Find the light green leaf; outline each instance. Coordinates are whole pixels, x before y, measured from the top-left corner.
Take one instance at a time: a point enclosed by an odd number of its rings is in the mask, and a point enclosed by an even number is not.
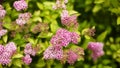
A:
[[[37,5],[39,9],[43,10],[44,8],[43,4],[39,3],[38,1],[37,4]]]
[[[45,66],[45,64],[44,60],[40,59],[38,62],[38,64],[36,64],[36,67],[40,68]]]
[[[3,36],[3,40],[6,44],[7,43],[8,37],[8,35],[4,35],[6,36]]]
[[[43,33],[40,33],[38,37],[43,38],[48,38],[52,36],[54,34],[52,33],[47,33],[41,32]]]
[[[92,11],[94,13],[98,12],[102,7],[100,6],[102,5],[95,5]]]
[[[11,58],[22,58],[24,56],[21,54],[16,54]]]
[[[21,68],[22,66],[22,64],[21,59],[15,59],[14,61],[13,59],[13,64],[18,67]]]
[[[100,34],[97,38],[97,41],[102,42],[105,38],[107,34],[107,31],[104,31],[104,32]]]
[[[102,3],[106,0],[95,0],[95,2],[93,3],[100,4]]]
[[[117,20],[117,25],[120,25],[120,17],[118,17]]]
[[[55,33],[56,32],[58,28],[61,28],[57,25],[59,24],[55,21],[53,21],[50,26],[52,32]]]
[[[34,39],[30,38],[28,38],[28,41],[33,44],[35,44],[35,43]]]

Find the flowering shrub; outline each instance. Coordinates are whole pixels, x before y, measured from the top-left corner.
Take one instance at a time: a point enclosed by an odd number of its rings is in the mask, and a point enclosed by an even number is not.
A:
[[[118,27],[120,23],[119,10],[119,1],[115,0],[113,3],[113,1],[105,0],[55,0],[48,1],[50,0],[12,0],[10,1],[0,0],[0,67],[21,68],[59,68],[57,67],[64,68],[80,68],[78,67],[87,68],[102,68],[111,67],[115,68],[119,67],[120,58],[119,53],[120,55],[120,46],[119,48],[120,42],[120,28]]]

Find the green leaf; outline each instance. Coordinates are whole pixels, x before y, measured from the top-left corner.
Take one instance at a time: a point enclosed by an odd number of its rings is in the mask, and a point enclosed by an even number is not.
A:
[[[38,37],[43,38],[49,38],[54,34],[52,33],[47,33],[41,32],[43,33],[40,33]]]
[[[95,2],[93,3],[100,4],[102,3],[106,0],[95,0]]]
[[[42,22],[42,21],[41,17],[34,17],[33,20],[35,22],[39,22],[37,21],[41,22]]]
[[[91,37],[87,35],[84,35],[86,39],[90,39]]]
[[[38,64],[36,64],[36,67],[41,68],[45,66],[45,64],[44,60],[40,59],[38,62]]]
[[[95,5],[92,11],[94,13],[98,12],[102,7],[100,6],[102,5]]]
[[[117,17],[117,25],[120,25],[120,17]]]
[[[33,38],[28,38],[28,41],[33,44],[35,44],[35,42]]]
[[[43,4],[39,3],[38,1],[37,4],[37,5],[39,9],[43,10],[44,8]]]
[[[3,40],[6,44],[7,43],[8,37],[8,35],[4,35],[6,36],[3,36]]]
[[[13,62],[14,65],[20,68],[22,67],[22,64],[21,59],[14,59]]]
[[[56,32],[58,28],[61,28],[57,25],[59,24],[55,21],[51,23],[50,27],[52,32],[55,33]]]
[[[100,34],[97,38],[97,41],[101,42],[104,41],[105,38],[107,34],[107,31],[104,31],[104,32]]]
[[[24,56],[21,54],[16,54],[11,58],[22,58]]]

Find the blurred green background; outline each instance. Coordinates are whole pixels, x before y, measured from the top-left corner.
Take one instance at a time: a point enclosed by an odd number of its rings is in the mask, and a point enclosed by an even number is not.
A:
[[[119,68],[120,66],[120,0],[69,0],[68,4],[67,5],[67,10],[68,10],[70,14],[76,13],[79,14],[78,18],[79,27],[77,31],[78,32],[81,34],[81,40],[77,46],[83,47],[85,51],[84,60],[80,60],[74,63],[76,64],[72,65],[67,64],[69,63],[63,64],[62,65],[59,61],[55,60],[43,60],[43,51],[50,45],[49,43],[50,39],[55,33],[58,28],[63,27],[61,24],[60,19],[60,15],[61,11],[59,10],[53,10],[52,7],[55,3],[57,1],[53,0],[26,0],[28,4],[28,9],[20,12],[17,12],[13,7],[13,2],[16,0],[4,0],[4,2],[2,4],[7,12],[7,13],[4,19],[3,20],[3,24],[4,28],[8,29],[8,33],[0,39],[0,43],[3,44],[5,44],[10,41],[14,41],[17,44],[18,52],[12,59],[13,59],[11,64],[7,66],[3,67],[4,68],[50,68]],[[32,63],[28,66],[23,64],[21,60],[21,57],[23,57],[23,51],[24,47],[27,42],[29,42],[33,44],[33,46],[37,46],[36,45],[40,46],[40,50],[36,56],[31,58],[33,58],[33,59]],[[104,56],[101,57],[95,62],[94,63],[90,55],[92,53],[87,49],[87,45],[89,41],[94,41],[103,42],[104,44],[104,52],[105,52]],[[32,16],[32,17],[28,23],[22,27],[19,27],[19,26],[15,24],[15,21],[18,17],[19,13],[21,13],[22,12],[31,12]],[[82,33],[84,29],[93,27],[94,26],[95,26],[96,32],[95,31],[95,36],[93,37],[86,36],[83,34]],[[41,29],[40,27],[40,32],[34,33],[34,28],[40,21],[42,24]],[[1,68],[2,68],[2,64],[0,67]]]

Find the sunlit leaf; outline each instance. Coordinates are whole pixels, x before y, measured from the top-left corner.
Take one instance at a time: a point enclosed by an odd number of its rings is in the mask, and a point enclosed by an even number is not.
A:
[[[117,20],[117,25],[120,25],[120,17],[118,17]]]

